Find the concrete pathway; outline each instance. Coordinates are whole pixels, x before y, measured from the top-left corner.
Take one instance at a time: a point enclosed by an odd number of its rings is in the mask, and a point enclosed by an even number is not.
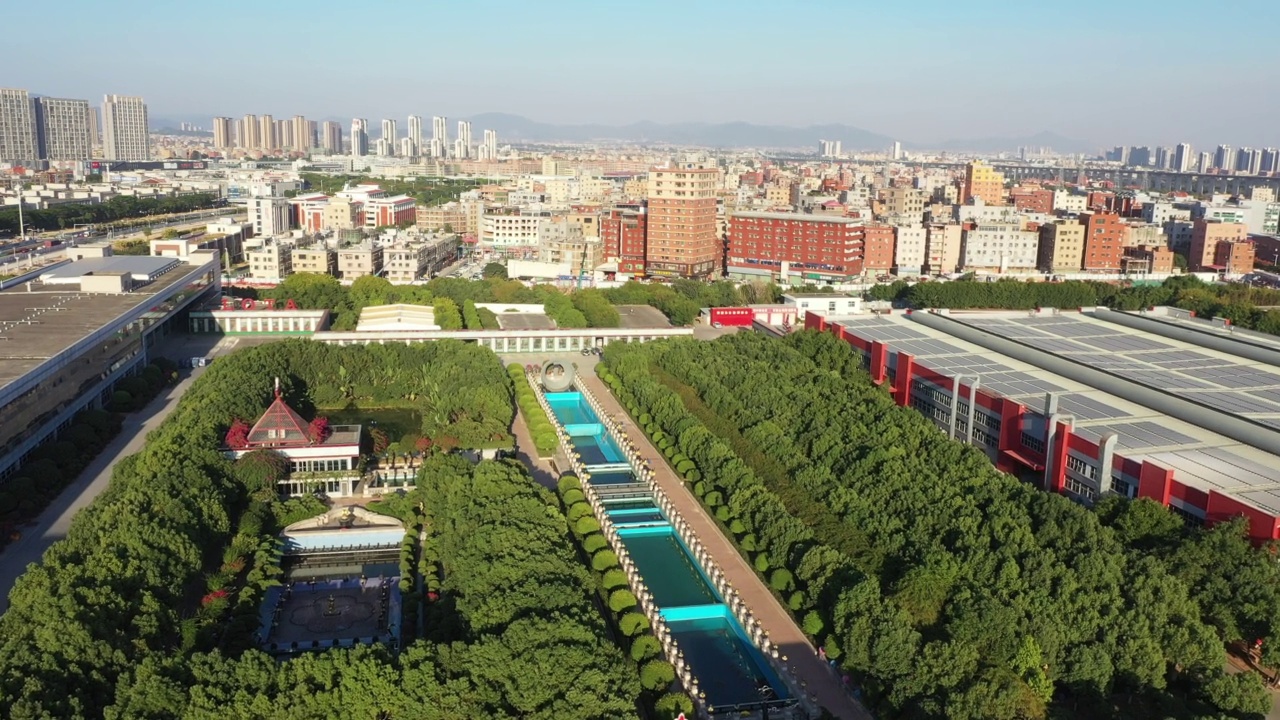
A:
[[[590,389],[608,414],[622,421],[629,436],[636,444],[642,456],[650,462],[656,481],[727,576],[729,580],[785,657],[794,676],[816,700],[836,717],[851,720],[871,720],[871,714],[846,691],[838,674],[819,658],[816,651],[787,611],[777,600],[715,523],[641,430],[630,421],[625,410],[593,372],[579,372],[578,381]]]

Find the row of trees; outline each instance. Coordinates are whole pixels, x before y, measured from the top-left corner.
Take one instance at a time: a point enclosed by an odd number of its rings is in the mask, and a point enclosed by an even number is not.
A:
[[[1237,326],[1280,335],[1280,311],[1268,309],[1280,304],[1280,291],[1239,284],[1206,284],[1194,276],[1171,277],[1159,285],[1128,286],[1094,281],[1028,282],[1009,280],[982,282],[963,280],[942,283],[927,282],[910,285],[903,282],[877,286],[868,292],[869,299],[892,300],[918,308],[984,309],[1030,309],[1040,307],[1070,308],[1104,306],[1119,310],[1132,311],[1158,305],[1169,305],[1196,312],[1201,317],[1227,317]]]
[[[69,229],[78,224],[102,224],[123,221],[134,221],[147,216],[182,213],[217,207],[218,198],[211,194],[192,194],[169,197],[149,198],[126,196],[116,196],[102,203],[92,204],[58,204],[46,209],[23,209],[23,219],[29,230],[50,231]],[[0,232],[18,233],[18,213],[16,208],[0,210]]]
[[[54,438],[32,451],[17,475],[0,487],[0,527],[3,531],[0,546],[10,541],[14,528],[33,518],[88,466],[92,461],[119,432],[122,422],[121,414],[139,409],[144,406],[176,378],[176,365],[166,359],[158,358],[142,368],[138,374],[122,379],[116,386],[106,410],[87,410],[77,414],[69,426],[59,431]]]
[[[1127,555],[1119,540],[1092,513],[1060,496],[1041,493],[994,469],[982,453],[946,439],[915,411],[899,408],[867,379],[847,345],[826,334],[802,333],[781,342],[746,333],[710,343],[677,342],[609,347],[604,377],[641,425],[668,448],[669,457],[817,641],[866,687],[872,700],[885,711],[912,717],[1036,718],[1067,708],[1090,715],[1207,717],[1222,712],[1248,711],[1212,694],[1222,683],[1223,649],[1186,585],[1155,560]],[[1203,701],[1222,700],[1216,709]]]
[[[523,415],[537,452],[540,457],[550,457],[554,454],[559,442],[554,426],[539,402],[535,392],[530,385],[524,367],[516,362],[508,365],[508,373],[514,386],[516,403]]]
[[[673,718],[682,713],[693,713],[693,703],[687,694],[668,691],[675,679],[675,668],[661,658],[662,645],[653,633],[648,619],[639,609],[638,600],[628,587],[628,580],[615,553],[610,547],[576,476],[564,475],[557,482],[557,492],[581,557],[591,568],[598,605],[608,608],[611,624],[624,639],[627,653],[637,666],[642,687],[645,691],[644,701],[664,718]]]
[[[618,327],[621,320],[616,305],[648,305],[659,309],[674,325],[688,325],[696,320],[702,308],[777,302],[782,292],[777,285],[754,283],[738,286],[726,281],[707,283],[683,279],[670,284],[629,282],[620,287],[604,290],[589,288],[565,292],[551,285],[528,286],[496,274],[479,281],[453,277],[436,278],[423,285],[394,285],[380,277],[362,277],[347,288],[330,275],[297,272],[272,289],[228,288],[228,292],[251,298],[272,298],[282,302],[292,299],[301,309],[329,309],[334,330],[354,330],[363,307],[399,303],[434,306],[437,323],[444,329],[497,329],[497,317],[488,309],[467,310],[479,303],[544,304],[546,314],[561,328]]]

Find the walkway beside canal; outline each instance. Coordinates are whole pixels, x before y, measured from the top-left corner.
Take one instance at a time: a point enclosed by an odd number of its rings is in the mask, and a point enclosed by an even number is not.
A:
[[[609,415],[624,421],[628,435],[651,466],[657,483],[692,529],[782,654],[788,656],[787,664],[793,675],[816,701],[837,717],[849,720],[872,720],[872,715],[843,688],[840,677],[818,657],[814,648],[791,617],[715,523],[649,440],[629,419],[625,410],[608,389],[592,372],[579,370],[577,382],[589,389]]]

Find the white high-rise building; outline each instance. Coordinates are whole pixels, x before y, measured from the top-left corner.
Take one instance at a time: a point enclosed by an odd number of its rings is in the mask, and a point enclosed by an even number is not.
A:
[[[1179,172],[1190,172],[1193,162],[1192,146],[1187,143],[1179,143],[1174,150],[1172,169]]]
[[[34,104],[38,154],[41,159],[54,161],[87,160],[91,155],[89,120],[90,108],[87,100],[37,97]]]
[[[454,141],[453,148],[453,157],[456,159],[466,159],[468,153],[468,149],[461,138],[459,138]]]
[[[280,149],[287,151],[293,148],[295,144],[294,133],[294,127],[291,121],[281,120],[275,121],[276,131],[276,138]]]
[[[412,139],[409,137],[405,137],[399,139],[399,155],[403,157],[413,157],[416,153]]]
[[[393,119],[384,119],[381,123],[381,139],[387,142],[388,146],[394,151],[398,137],[398,130],[396,121]]]
[[[279,138],[277,134],[277,125],[272,115],[263,115],[259,117],[259,144],[258,149],[264,151],[270,151],[280,147]]]
[[[391,142],[384,138],[378,138],[374,144],[374,154],[379,157],[387,157],[392,155],[394,151]]]
[[[486,129],[483,133],[483,145],[486,157],[482,159],[493,160],[497,158],[497,138],[496,131]]]
[[[411,152],[403,154],[417,156],[421,154],[423,140],[422,129],[422,116],[410,115],[407,119],[407,136],[411,143]]]
[[[103,107],[104,156],[106,160],[145,161],[150,160],[148,114],[146,105],[143,98],[135,96],[105,95]]]
[[[458,121],[458,146],[462,151],[456,156],[460,159],[465,159],[471,157],[472,138],[471,123],[468,121]]]
[[[322,126],[321,147],[327,154],[340,154],[343,148],[341,127],[339,123],[332,121],[325,121]]]
[[[253,223],[255,235],[268,238],[287,233],[290,228],[289,210],[290,206],[287,199],[280,197],[251,197],[248,202],[248,219]]]
[[[257,116],[250,114],[246,114],[239,122],[237,138],[237,143],[240,148],[248,150],[255,150],[260,146],[259,125]]]
[[[1197,164],[1197,170],[1202,173],[1206,173],[1213,169],[1214,154],[1208,151],[1199,153],[1199,160]]]
[[[903,159],[903,154],[902,145],[900,141],[894,141],[892,148],[892,159],[896,161]]]
[[[0,88],[0,162],[25,165],[34,164],[38,157],[38,151],[32,103],[27,90]]]
[[[369,155],[368,120],[361,118],[357,118],[352,121],[350,137],[351,147],[351,155],[358,157]]]
[[[232,119],[228,117],[213,117],[214,148],[222,150],[233,148],[233,139],[234,135],[233,128],[234,123]]]
[[[292,126],[292,142],[290,146],[293,149],[302,152],[309,152],[312,147],[312,133],[310,124],[304,116],[299,115],[295,115],[290,122]]]
[[[449,147],[447,128],[447,118],[442,116],[433,116],[432,121],[432,141],[433,157],[442,158],[447,151]]]

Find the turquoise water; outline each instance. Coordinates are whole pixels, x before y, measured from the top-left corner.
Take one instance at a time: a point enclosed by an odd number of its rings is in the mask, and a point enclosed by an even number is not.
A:
[[[661,608],[712,604],[720,601],[695,564],[670,526],[666,525],[661,527],[639,528],[619,528],[619,534],[645,583],[653,594],[655,603]]]
[[[649,589],[706,696],[709,704],[719,709],[740,706],[744,709],[788,700],[787,689],[745,635],[687,549],[651,498],[608,503],[606,511],[618,528],[618,534]],[[569,435],[569,441],[586,466],[625,463],[623,453],[580,392],[546,393],[548,404]],[[590,473],[589,483],[600,488],[637,482],[631,470],[611,469]]]
[[[719,710],[741,705],[755,705],[771,701],[784,701],[789,697],[785,686],[773,672],[759,652],[743,635],[735,621],[728,617],[705,617],[693,619],[667,621],[673,636],[698,680],[700,691],[705,692],[708,704]],[[771,688],[772,693],[761,693],[761,687]]]
[[[590,472],[590,482],[596,486],[633,483],[637,480],[631,471],[608,471],[606,472]]]
[[[611,515],[616,510],[639,509],[656,509],[656,505],[651,500],[641,499],[635,500],[627,500],[615,502],[606,501],[605,506],[607,510]]]

